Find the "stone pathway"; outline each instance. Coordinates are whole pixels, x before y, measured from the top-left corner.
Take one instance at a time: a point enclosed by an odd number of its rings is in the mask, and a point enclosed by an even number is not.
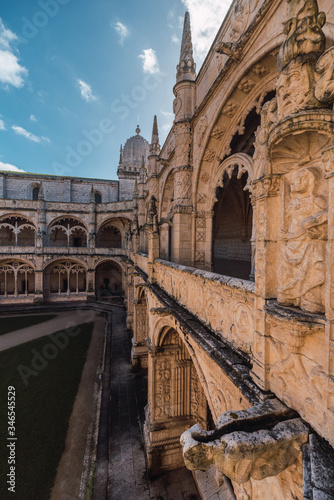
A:
[[[153,499],[166,500],[195,500],[199,498],[191,472],[185,468],[167,473],[154,481],[149,481],[146,474],[146,467],[141,432],[141,427],[144,420],[144,410],[147,400],[147,379],[143,373],[133,373],[130,360],[131,340],[125,328],[125,311],[113,309],[113,315],[111,369],[111,404],[109,482],[109,500],[149,500]]]
[[[65,312],[59,313],[57,317],[42,323],[35,325],[2,335],[0,337],[0,351],[2,351],[42,337],[61,330],[74,327],[80,324],[87,323],[95,320],[95,312],[92,310],[86,310],[78,309]]]

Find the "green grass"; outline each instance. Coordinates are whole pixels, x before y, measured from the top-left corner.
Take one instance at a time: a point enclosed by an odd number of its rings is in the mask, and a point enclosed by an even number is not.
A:
[[[67,334],[68,345],[62,349],[56,347],[51,335],[5,351],[0,354],[0,499],[5,500],[13,498],[24,500],[48,500],[54,481],[57,467],[63,451],[70,417],[80,381],[93,328],[93,323],[78,326],[72,333],[76,333],[80,328],[80,334],[70,338]],[[16,489],[15,494],[8,491],[7,476],[9,469],[8,461],[9,450],[6,446],[8,434],[7,425],[7,386],[14,386],[16,394],[16,472]],[[32,364],[36,352],[44,357],[46,366],[37,367]],[[19,365],[33,370],[33,374],[26,372],[25,384],[18,370]],[[54,355],[53,359],[46,360],[45,354],[50,357]]]
[[[47,321],[55,318],[58,315],[52,314],[48,315],[24,316],[16,316],[10,317],[0,318],[0,335],[1,335],[18,330]]]

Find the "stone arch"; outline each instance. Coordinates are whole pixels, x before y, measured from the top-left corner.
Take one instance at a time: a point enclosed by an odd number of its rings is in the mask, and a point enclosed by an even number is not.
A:
[[[48,226],[49,246],[60,247],[87,247],[88,241],[88,232],[86,224],[79,218],[71,215],[64,215],[53,220]]]
[[[148,366],[149,371],[148,412],[147,417],[150,421],[150,429],[146,437],[150,442],[146,443],[148,451],[148,462],[151,472],[156,473],[182,466],[182,455],[179,444],[179,438],[184,429],[188,428],[195,423],[199,423],[206,428],[207,421],[207,401],[189,351],[178,332],[165,321],[165,327],[159,320],[155,327],[156,333],[157,347],[150,351]],[[170,450],[155,444],[162,440],[166,442],[166,438],[170,444]],[[168,465],[165,456],[172,452],[174,457],[173,464]]]
[[[0,297],[4,299],[13,297],[14,298],[28,297],[30,295],[34,295],[35,291],[35,270],[33,265],[28,261],[21,259],[2,259],[0,262]]]
[[[253,163],[251,158],[244,154],[239,153],[230,157],[221,164],[216,175],[214,183],[216,194],[212,199],[215,203],[213,207],[212,261],[214,272],[240,278],[249,279],[252,269],[253,211],[251,200],[249,193],[253,179]]]
[[[130,226],[130,221],[126,219],[114,217],[115,218],[109,218],[101,223],[97,231],[97,242],[96,246],[104,248],[123,248],[125,241],[126,237],[126,233]]]
[[[45,298],[51,300],[65,300],[71,297],[72,300],[74,297],[82,298],[86,296],[87,286],[87,267],[85,263],[75,259],[60,258],[47,263],[44,267],[44,278],[43,276],[44,294]]]
[[[198,205],[198,201],[203,204],[208,187],[212,184],[212,174],[223,160],[232,153],[231,144],[233,138],[238,134],[243,135],[245,131],[245,120],[253,109],[259,116],[267,94],[274,90],[277,76],[277,68],[276,57],[272,56],[267,47],[252,56],[245,66],[244,62],[234,73],[233,82],[229,82],[228,91],[222,89],[218,91],[222,94],[220,101],[220,105],[211,116],[204,110],[198,117],[195,127],[195,137],[203,136],[196,144],[199,149],[195,156],[199,159],[194,171],[194,179],[195,193],[194,206]],[[200,132],[204,116],[207,116],[207,125],[204,132]]]
[[[36,226],[30,219],[23,215],[17,214],[6,214],[0,218],[0,246],[35,246],[35,240]]]
[[[98,262],[98,263],[95,267],[95,285],[96,295],[98,299],[116,302],[123,302],[124,292],[124,270],[119,262],[118,262],[113,259],[107,258]]]

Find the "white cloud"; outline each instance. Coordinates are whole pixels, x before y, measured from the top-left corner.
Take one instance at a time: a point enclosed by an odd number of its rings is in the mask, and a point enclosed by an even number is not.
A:
[[[94,96],[91,85],[87,83],[82,80],[78,79],[77,82],[79,86],[82,99],[86,101],[87,102],[92,102],[96,100],[97,99],[96,96]]]
[[[173,34],[171,39],[173,43],[178,44],[180,43],[180,39],[174,34]]]
[[[142,55],[141,53],[138,57],[143,60],[143,72],[151,74],[160,73],[160,70],[156,53],[152,48],[144,50],[143,49]]]
[[[162,130],[163,130],[166,132],[168,132],[172,126],[174,116],[172,112],[167,112],[161,109],[160,112],[164,119],[162,126]]]
[[[33,122],[37,122],[37,119],[34,114],[31,114],[30,116],[30,120]]]
[[[127,26],[120,22],[115,22],[117,23],[111,24],[111,25],[119,36],[119,41],[122,46],[125,40],[130,34],[129,30]]]
[[[0,161],[0,170],[4,171],[21,172],[25,172],[25,171],[13,165],[6,163],[4,163]]]
[[[1,118],[0,121],[0,130],[6,130],[4,122]]]
[[[18,135],[20,135],[24,137],[33,142],[39,143],[42,141],[51,142],[49,138],[47,137],[41,136],[43,137],[39,137],[35,135],[30,132],[19,126],[12,126],[12,130]]]
[[[6,85],[12,85],[17,88],[24,86],[24,79],[28,73],[27,69],[19,64],[18,57],[15,55],[11,44],[19,39],[17,38],[15,33],[5,27],[0,17],[0,82]]]
[[[182,2],[190,13],[190,17],[192,30],[192,38],[194,50],[195,61],[199,66],[203,61],[232,2],[232,0],[206,0],[204,3],[203,0],[182,0]]]

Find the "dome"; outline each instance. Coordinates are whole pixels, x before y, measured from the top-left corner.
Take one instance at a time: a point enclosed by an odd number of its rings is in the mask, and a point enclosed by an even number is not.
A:
[[[136,131],[136,135],[128,139],[125,144],[122,153],[122,160],[123,166],[132,165],[136,165],[141,166],[142,162],[142,157],[144,157],[145,163],[147,166],[147,158],[149,154],[149,143],[145,138],[140,135],[141,130],[137,125]]]

